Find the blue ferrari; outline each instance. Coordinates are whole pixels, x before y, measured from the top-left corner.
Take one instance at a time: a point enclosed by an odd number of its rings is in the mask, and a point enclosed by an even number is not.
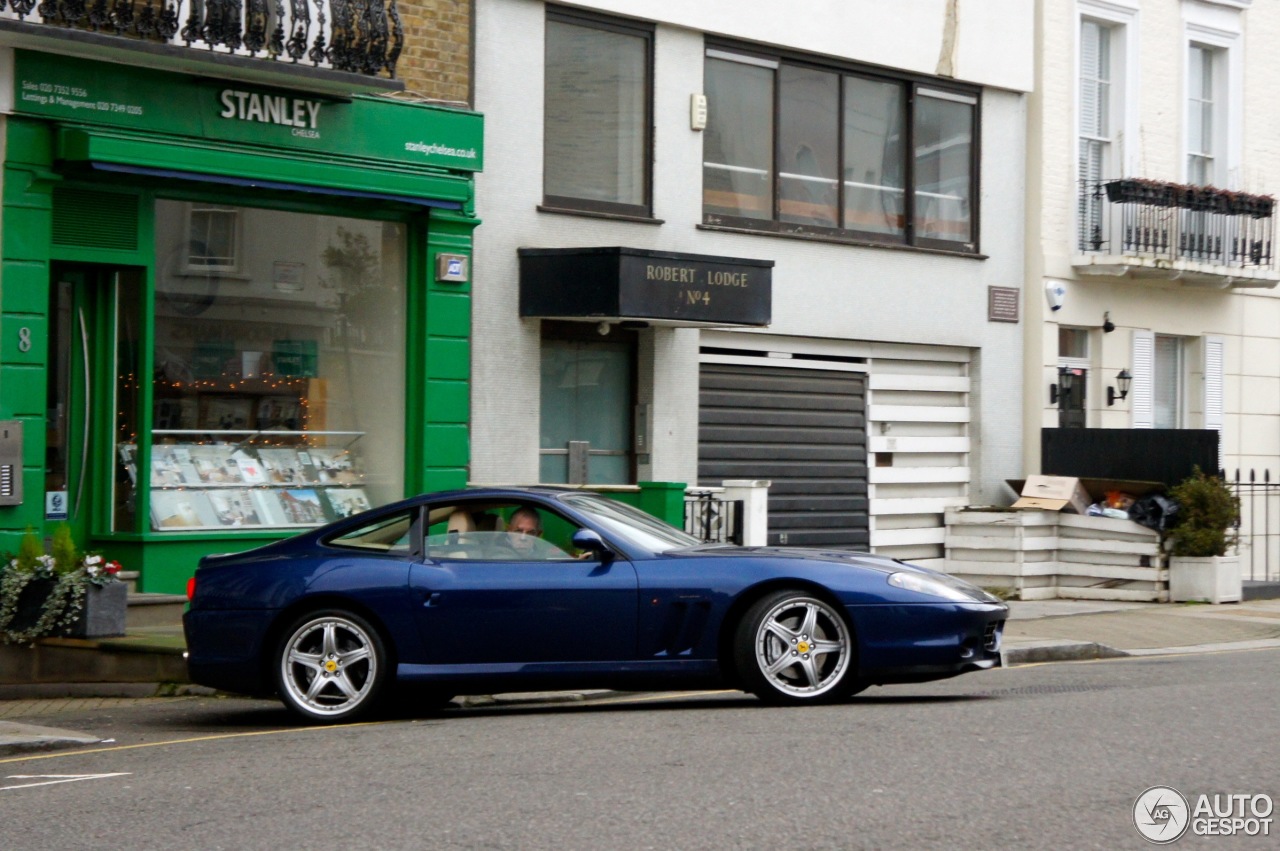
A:
[[[312,722],[348,721],[391,699],[412,700],[425,710],[463,694],[578,688],[637,690],[734,687],[775,705],[817,703],[842,699],[871,685],[927,681],[997,666],[1007,607],[998,598],[946,574],[875,555],[833,550],[708,545],[636,509],[589,491],[536,487],[472,489],[420,496],[369,511],[245,553],[205,557],[190,584],[185,626],[190,676],[195,683],[247,694],[277,694],[291,711]]]

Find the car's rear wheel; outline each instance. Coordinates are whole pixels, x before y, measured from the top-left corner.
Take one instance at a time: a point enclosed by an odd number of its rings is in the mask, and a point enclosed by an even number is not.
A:
[[[384,644],[376,629],[357,614],[340,610],[324,610],[310,613],[298,619],[285,631],[276,653],[276,679],[280,696],[288,708],[309,721],[329,723],[350,720],[371,710],[381,697],[388,674],[389,660]]]
[[[854,638],[850,626],[836,607],[813,595],[797,590],[784,590],[767,595],[753,605],[738,624],[735,640],[735,660],[739,674],[747,688],[765,702],[777,704],[797,704],[826,702],[844,697],[863,687],[856,679]]]

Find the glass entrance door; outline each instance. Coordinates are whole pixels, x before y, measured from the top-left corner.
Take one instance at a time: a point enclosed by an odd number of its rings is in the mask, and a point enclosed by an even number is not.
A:
[[[85,542],[94,505],[110,505],[110,518],[103,525],[119,531],[134,530],[132,499],[115,496],[131,492],[117,480],[128,475],[133,458],[115,458],[117,445],[125,457],[135,429],[139,375],[136,357],[142,269],[56,262],[51,276],[46,387],[45,484],[45,519],[69,524],[77,541]]]
[[[634,347],[629,343],[589,342],[543,338],[542,347],[541,380],[541,421],[540,480],[545,483],[604,484],[630,484],[634,481],[631,420],[633,400]]]

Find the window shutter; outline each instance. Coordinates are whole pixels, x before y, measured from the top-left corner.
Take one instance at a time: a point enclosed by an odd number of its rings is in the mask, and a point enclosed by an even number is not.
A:
[[[1222,431],[1224,423],[1224,339],[1216,336],[1204,336],[1204,357],[1203,371],[1204,377],[1204,428],[1219,431],[1218,467],[1221,471],[1223,466]]]
[[[1132,341],[1132,379],[1130,392],[1131,406],[1131,427],[1136,429],[1143,428],[1148,429],[1153,428],[1153,397],[1155,333],[1148,330],[1134,330]]]
[[[1097,24],[1090,22],[1083,22],[1080,30],[1079,131],[1082,135],[1096,135],[1098,126],[1098,94],[1096,82],[1099,70],[1099,41],[1100,29]]]

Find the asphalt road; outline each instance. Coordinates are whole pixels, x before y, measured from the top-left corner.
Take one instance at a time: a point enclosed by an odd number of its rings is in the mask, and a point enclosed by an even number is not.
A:
[[[874,689],[844,705],[796,709],[766,708],[739,694],[618,695],[587,703],[448,710],[445,714],[331,728],[298,727],[272,702],[213,698],[158,699],[29,719],[36,723],[92,732],[115,741],[71,750],[0,757],[0,841],[6,849],[331,849],[505,849],[1146,848],[1132,821],[1133,802],[1148,786],[1169,785],[1184,793],[1265,794],[1280,799],[1280,751],[1274,729],[1280,695],[1280,650],[1019,667],[924,685]],[[1187,837],[1178,848],[1276,847],[1276,837]]]

